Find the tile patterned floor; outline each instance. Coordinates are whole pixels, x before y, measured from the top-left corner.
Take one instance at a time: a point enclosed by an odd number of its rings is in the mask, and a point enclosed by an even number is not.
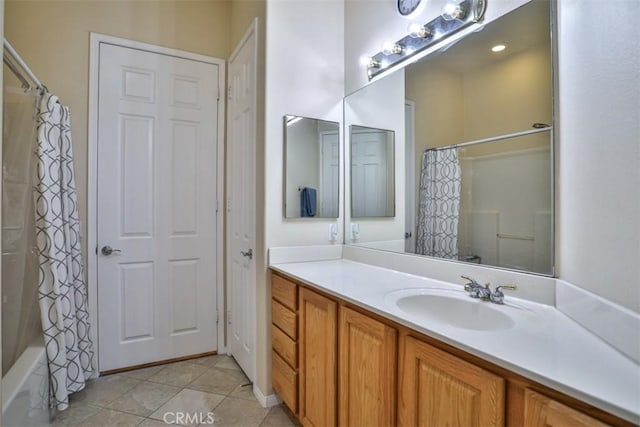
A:
[[[225,355],[217,355],[152,367],[99,378],[88,383],[84,390],[71,396],[68,410],[57,413],[53,421],[54,426],[98,427],[103,426],[139,426],[143,427],[166,426],[168,421],[174,425],[201,426],[211,425],[211,416],[214,426],[271,427],[288,427],[298,425],[289,411],[280,405],[269,409],[262,408],[253,395],[252,386],[233,358]],[[190,418],[177,419],[181,414],[190,414]]]

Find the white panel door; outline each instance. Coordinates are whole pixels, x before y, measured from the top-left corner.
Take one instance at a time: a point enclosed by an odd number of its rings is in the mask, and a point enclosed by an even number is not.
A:
[[[256,216],[256,154],[256,86],[256,34],[255,24],[233,54],[229,63],[228,139],[227,196],[227,234],[228,248],[227,257],[228,263],[227,274],[229,298],[229,310],[227,314],[229,345],[231,353],[250,380],[255,380],[256,304],[256,269],[253,254],[255,250]]]
[[[338,218],[339,182],[339,136],[337,132],[320,132],[320,155],[321,163],[320,167],[321,175],[319,212],[321,217]]]
[[[385,132],[371,131],[355,132],[351,137],[351,151],[352,197],[352,217],[365,217],[369,216],[382,217],[386,215],[387,194],[386,141],[387,136]]]
[[[216,225],[216,169],[218,66],[195,61],[102,43],[99,56],[98,168],[97,236],[98,246],[98,308],[99,370],[103,371],[217,350],[216,309]]]

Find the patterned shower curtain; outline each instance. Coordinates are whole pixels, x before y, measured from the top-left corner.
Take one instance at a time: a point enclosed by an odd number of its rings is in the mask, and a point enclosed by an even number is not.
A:
[[[93,347],[90,338],[87,297],[81,248],[80,221],[78,215],[73,166],[69,109],[59,104],[56,96],[44,92],[41,99],[37,122],[37,164],[34,194],[36,209],[36,233],[39,256],[39,303],[50,376],[52,405],[59,410],[67,409],[69,394],[83,389],[86,381],[93,373]]]
[[[420,187],[416,247],[416,253],[443,258],[458,259],[458,230],[461,184],[461,171],[456,148],[442,150],[427,150],[423,156]]]

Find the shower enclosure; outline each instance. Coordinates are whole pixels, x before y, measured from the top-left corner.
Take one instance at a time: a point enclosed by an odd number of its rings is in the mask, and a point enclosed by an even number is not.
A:
[[[2,246],[2,310],[2,425],[15,426],[48,425],[51,414],[49,407],[49,375],[41,325],[38,292],[39,263],[36,243],[35,212],[33,193],[35,164],[33,154],[36,147],[36,110],[40,89],[29,83],[8,54],[5,40],[3,83],[2,184],[2,225],[1,230]]]
[[[34,339],[41,337],[40,314],[38,304],[38,260],[35,237],[34,206],[32,193],[33,159],[36,138],[35,131],[36,123],[35,119],[37,90],[25,91],[5,64],[3,91],[4,130],[3,128],[2,210],[2,376],[6,373]]]

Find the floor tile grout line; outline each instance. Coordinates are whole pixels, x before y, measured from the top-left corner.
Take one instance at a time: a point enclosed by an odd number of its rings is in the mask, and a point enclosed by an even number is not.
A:
[[[156,411],[182,391],[185,388],[180,388],[176,393],[172,395],[157,407],[153,409],[151,413],[147,415],[143,415],[137,414],[123,410],[110,407],[105,407],[105,409],[110,409],[119,412],[144,418],[148,418]],[[128,392],[126,392],[122,395],[109,404],[110,406],[114,402],[128,393],[134,389],[132,389]],[[150,384],[156,384],[165,385],[167,384],[154,383]],[[142,383],[149,383],[149,381],[145,381]],[[180,387],[174,386],[176,389]],[[135,388],[139,386],[133,387]]]
[[[203,364],[195,362],[198,359],[181,361],[166,365],[154,372],[148,378],[135,377],[135,370],[114,375],[134,383],[111,399],[107,399],[104,403],[78,401],[73,403],[95,409],[95,413],[84,418],[74,425],[82,423],[88,419],[104,411],[111,411],[129,416],[137,417],[141,419],[137,425],[141,424],[148,420],[155,422],[163,422],[150,416],[182,392],[186,390],[218,396],[221,400],[209,410],[214,411],[218,409],[223,405],[235,401],[239,404],[243,402],[250,403],[261,407],[256,398],[249,393],[243,393],[242,388],[252,384],[234,359],[227,355],[216,355],[216,360],[212,360],[213,364],[207,363]],[[110,407],[113,403],[133,392],[137,388],[144,385],[152,387],[161,385],[171,389],[172,393],[147,415],[142,415],[118,408]],[[184,385],[178,385],[151,379],[162,371],[178,364],[182,365],[197,366],[203,368],[201,372]],[[235,384],[229,391],[224,392],[193,388],[192,384],[203,376],[213,371],[233,376]],[[271,407],[262,412],[254,420],[258,426],[262,425],[274,411],[275,407]],[[237,382],[236,372],[243,377]],[[94,384],[98,389],[103,384]],[[218,366],[222,364],[226,366]]]

